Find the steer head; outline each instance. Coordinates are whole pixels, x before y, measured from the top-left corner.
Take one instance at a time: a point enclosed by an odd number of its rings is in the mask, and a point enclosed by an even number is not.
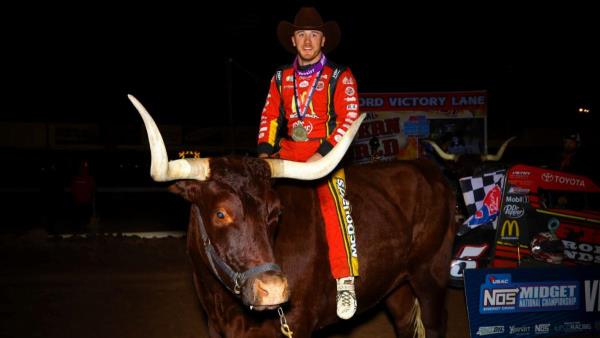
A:
[[[205,181],[189,180],[180,180],[170,187],[171,191],[177,193],[193,205],[188,234],[188,245],[190,252],[204,252],[202,259],[207,266],[211,266],[202,235],[198,227],[203,226],[214,250],[216,257],[211,258],[216,269],[215,273],[227,287],[235,292],[240,292],[243,303],[259,310],[269,309],[288,300],[289,294],[286,277],[280,270],[270,269],[269,262],[275,262],[272,248],[275,231],[281,209],[280,202],[271,184],[269,167],[265,162],[256,158],[227,157],[210,159],[211,175]],[[257,267],[266,266],[267,271],[257,271],[238,281],[230,280],[226,272],[220,269],[216,260],[222,260],[235,272],[242,273]]]
[[[504,142],[499,149],[496,154],[484,154],[480,155],[468,154],[450,154],[446,152],[437,144],[434,141],[428,140],[423,141],[429,143],[441,159],[445,160],[448,171],[457,179],[467,176],[471,176],[477,168],[479,168],[486,163],[491,163],[500,161],[509,143],[517,137],[511,137]]]
[[[151,175],[155,181],[178,181],[169,189],[192,203],[191,219],[188,232],[188,248],[191,254],[198,253],[201,260],[230,291],[240,295],[244,304],[259,310],[275,308],[289,299],[287,279],[279,267],[274,263],[273,244],[275,230],[281,210],[280,201],[272,187],[271,179],[279,177],[308,180],[321,178],[333,170],[344,155],[365,115],[358,118],[335,148],[320,160],[309,164],[276,159],[263,159],[244,157],[231,157],[169,160],[161,134],[152,118],[140,102],[130,95],[130,99],[142,117],[147,131],[151,150]]]

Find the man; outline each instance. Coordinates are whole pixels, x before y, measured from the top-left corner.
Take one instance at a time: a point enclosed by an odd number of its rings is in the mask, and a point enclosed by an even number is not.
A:
[[[90,224],[94,215],[95,191],[96,185],[94,177],[89,174],[89,166],[87,160],[82,160],[78,175],[74,175],[71,180],[70,185],[73,200],[74,208],[73,216],[74,230],[79,231]]]
[[[587,161],[584,150],[582,148],[582,141],[580,133],[575,130],[571,130],[562,136],[562,149],[558,163],[555,169],[572,174],[588,176],[594,180],[596,179],[592,176],[596,171]],[[555,207],[569,209],[577,208],[577,209],[581,208],[585,205],[585,201],[582,199],[583,195],[575,193],[563,192],[557,196]]]
[[[581,139],[580,134],[576,131],[571,131],[563,136],[563,144],[562,153],[561,153],[559,170],[572,173],[579,174],[583,174],[584,170],[582,167],[582,159],[579,153],[579,149],[581,145]]]
[[[266,103],[261,116],[258,139],[258,157],[272,157],[303,162],[311,162],[319,159],[328,153],[342,137],[359,114],[356,81],[350,70],[335,64],[328,60],[325,53],[334,49],[338,45],[340,38],[340,29],[335,21],[324,22],[318,12],[312,7],[300,8],[293,23],[285,21],[278,23],[277,34],[280,42],[286,50],[296,55],[293,64],[279,68],[271,81]],[[339,169],[326,180],[320,183],[317,189],[326,230],[326,235],[329,246],[329,259],[333,277],[337,280],[337,315],[343,319],[349,319],[355,314],[357,304],[354,288],[354,277],[358,275],[358,264],[354,225],[350,212],[351,208],[349,203],[345,198],[345,181],[343,169]]]

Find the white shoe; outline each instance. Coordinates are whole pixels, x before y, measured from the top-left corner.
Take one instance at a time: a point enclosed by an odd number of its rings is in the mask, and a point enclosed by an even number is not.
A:
[[[354,276],[341,278],[336,280],[337,284],[337,294],[336,298],[337,306],[337,316],[342,319],[350,319],[355,313],[357,309],[357,303],[355,290],[354,283]]]

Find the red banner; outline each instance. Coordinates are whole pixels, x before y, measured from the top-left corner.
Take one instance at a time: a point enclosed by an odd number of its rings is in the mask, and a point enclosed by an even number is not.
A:
[[[361,110],[370,112],[383,111],[443,111],[448,112],[468,110],[482,111],[485,112],[487,104],[487,91],[467,91],[465,92],[434,92],[412,93],[361,93],[359,102]]]

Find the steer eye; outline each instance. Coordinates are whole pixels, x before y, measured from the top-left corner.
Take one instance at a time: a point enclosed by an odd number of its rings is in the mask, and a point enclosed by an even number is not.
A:
[[[217,225],[218,226],[222,226],[227,225],[233,222],[233,219],[231,215],[223,208],[217,208],[213,213],[212,220],[213,224]]]

